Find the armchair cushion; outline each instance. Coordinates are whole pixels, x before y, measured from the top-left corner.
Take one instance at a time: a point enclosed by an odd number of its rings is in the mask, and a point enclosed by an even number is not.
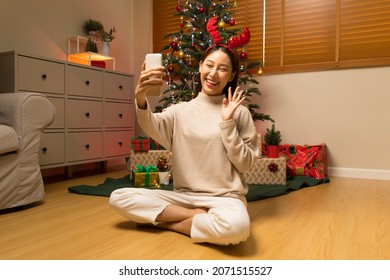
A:
[[[8,126],[0,124],[0,156],[13,152],[15,152],[19,149],[20,145],[18,137],[14,129]]]

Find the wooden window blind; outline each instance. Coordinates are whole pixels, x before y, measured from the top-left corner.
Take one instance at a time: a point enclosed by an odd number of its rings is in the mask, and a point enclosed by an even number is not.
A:
[[[361,0],[357,1],[349,0],[340,0],[340,66],[348,67],[353,66],[390,65],[390,0]]]
[[[265,25],[265,72],[292,72],[306,70],[319,70],[356,67],[390,65],[390,0],[384,0],[266,0]]]
[[[310,65],[317,64],[322,64],[333,61],[335,56],[336,16],[336,5],[328,4],[335,1],[312,0],[290,1],[272,1],[267,1],[266,8],[266,28],[265,32],[266,38],[266,51],[265,68],[271,68],[275,71],[283,70]]]
[[[263,27],[262,23],[263,13],[263,5],[262,1],[244,0],[237,0],[237,8],[230,8],[230,11],[235,14],[232,15],[236,23],[233,28],[241,28],[248,27],[251,32],[251,40],[247,47],[248,57],[251,61],[262,61],[262,46],[263,42],[262,37]],[[177,32],[180,30],[180,16],[174,15],[178,2],[177,0],[153,0],[153,51],[157,52],[170,41],[164,40],[164,36],[170,33]],[[229,28],[228,23],[226,28]]]
[[[237,0],[238,7],[232,10],[233,16],[237,23],[236,27],[242,28],[248,26],[251,31],[251,40],[248,46],[249,60],[264,61],[264,73],[273,73],[320,70],[343,68],[390,65],[390,0],[268,0],[264,1],[254,0]],[[177,0],[153,0],[154,10],[154,23],[154,52],[158,50],[168,42],[162,39],[165,34],[179,31],[179,17],[172,15],[176,12]],[[265,21],[262,17],[265,8]],[[263,29],[263,19],[266,23]]]
[[[164,36],[170,33],[174,32],[178,32],[180,29],[180,17],[173,14],[176,12],[177,0],[154,0],[153,3],[153,52],[159,52],[161,48],[162,48],[169,42],[166,40],[164,40]]]

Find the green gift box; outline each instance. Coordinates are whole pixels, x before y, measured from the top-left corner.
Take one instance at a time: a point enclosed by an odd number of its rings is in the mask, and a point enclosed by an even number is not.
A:
[[[165,148],[156,141],[154,139],[150,139],[150,150],[165,150]]]
[[[159,182],[159,174],[158,170],[156,166],[147,166],[145,167],[139,164],[137,164],[137,169],[132,171],[132,181],[133,187],[149,187],[158,188],[160,187]]]

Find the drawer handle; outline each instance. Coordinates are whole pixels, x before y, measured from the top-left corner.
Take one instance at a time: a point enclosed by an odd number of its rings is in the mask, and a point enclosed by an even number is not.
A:
[[[86,149],[89,149],[90,147],[89,143],[88,145],[87,143],[85,146]]]
[[[85,115],[88,119],[90,117],[90,113],[88,112],[86,112]]]
[[[90,85],[90,81],[88,80],[84,82],[86,83],[85,84],[88,86]]]
[[[117,143],[119,144],[118,145],[122,146],[123,144],[123,142],[121,141]]]
[[[43,80],[46,80],[47,79],[47,75],[46,74],[42,74],[42,76],[41,76]]]
[[[48,147],[43,147],[42,150],[42,152],[46,153],[48,149],[46,148]]]
[[[122,90],[123,88],[122,84],[121,86],[120,84],[119,89]]]
[[[120,113],[117,115],[121,118],[123,118],[123,114],[121,113]]]

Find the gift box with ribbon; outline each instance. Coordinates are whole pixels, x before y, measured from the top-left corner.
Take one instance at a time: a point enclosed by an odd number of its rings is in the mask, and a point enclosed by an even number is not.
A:
[[[173,160],[172,153],[167,150],[150,150],[147,152],[136,152],[132,150],[130,152],[130,165],[129,170],[133,170],[137,169],[137,164],[140,164],[145,166],[150,165],[156,165],[158,169],[158,159],[161,158],[166,158],[166,161],[169,166],[173,166],[172,165]]]
[[[285,157],[287,164],[287,174],[290,176],[303,176],[312,177],[316,179],[322,179],[327,178],[328,174],[328,162],[327,149],[326,144],[322,144],[314,145],[280,144],[280,153],[281,157]]]
[[[264,157],[260,159],[257,159],[255,163],[248,171],[243,174],[245,180],[248,184],[265,185],[270,185],[275,184],[286,185],[286,178],[287,180],[286,171],[286,160],[284,157],[276,158],[268,158]]]
[[[165,148],[163,146],[153,139],[150,139],[150,150],[165,150]]]
[[[132,137],[131,144],[131,149],[135,151],[149,151],[150,147],[150,138],[146,136],[139,136],[137,137]]]
[[[132,181],[133,187],[148,187],[157,188],[160,186],[159,183],[159,175],[158,168],[155,166],[144,166],[140,164],[137,164],[137,169],[133,170],[132,173]]]

